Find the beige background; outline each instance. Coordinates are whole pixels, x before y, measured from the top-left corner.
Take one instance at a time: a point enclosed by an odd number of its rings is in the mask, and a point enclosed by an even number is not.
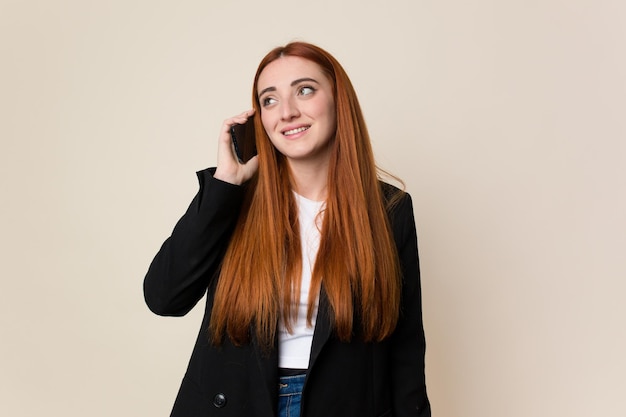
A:
[[[422,261],[428,386],[435,417],[626,416],[626,309],[625,296],[626,200],[626,5],[622,0],[466,1],[190,1],[14,1],[0,0],[0,135],[1,139],[0,294],[0,416],[167,416],[184,372],[200,320],[200,307],[183,319],[162,318],[152,315],[142,302],[142,280],[149,263],[197,189],[194,171],[215,163],[215,139],[222,120],[250,107],[250,89],[257,62],[271,47],[299,38],[328,48],[344,65],[358,90],[381,165],[402,177],[414,198]]]

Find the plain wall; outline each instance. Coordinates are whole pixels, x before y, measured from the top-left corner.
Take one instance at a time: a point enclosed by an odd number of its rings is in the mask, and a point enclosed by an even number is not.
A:
[[[142,281],[150,261],[198,189],[194,172],[215,163],[217,134],[222,120],[250,107],[251,83],[258,61],[270,48],[297,39],[316,43],[333,53],[345,67],[359,94],[380,165],[403,178],[414,199],[420,246],[427,353],[427,382],[435,417],[626,416],[626,302],[626,221],[626,4],[622,0],[466,1],[191,1],[14,1],[0,0],[0,263],[0,416],[168,416],[200,325],[201,305],[183,319],[152,316],[143,302]]]

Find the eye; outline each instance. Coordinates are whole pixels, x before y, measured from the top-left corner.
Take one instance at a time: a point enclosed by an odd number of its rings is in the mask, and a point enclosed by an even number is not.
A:
[[[276,101],[273,97],[266,97],[262,99],[261,103],[263,107],[267,107],[277,102]]]
[[[302,95],[304,96],[312,94],[317,90],[313,87],[309,86],[301,86],[298,90],[298,95]]]

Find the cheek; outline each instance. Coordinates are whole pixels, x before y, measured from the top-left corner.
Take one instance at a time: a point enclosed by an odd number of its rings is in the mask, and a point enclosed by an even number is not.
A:
[[[271,125],[272,125],[270,116],[265,112],[261,112],[261,122],[267,134],[270,135],[271,130]]]
[[[329,96],[326,96],[323,104],[321,107],[326,114],[327,114],[328,120],[334,120],[336,117],[336,112],[335,103],[333,98]]]
[[[265,113],[261,113],[261,122],[265,132],[270,142],[275,148],[276,144],[276,140],[273,126],[275,125],[274,120],[269,114]]]
[[[332,102],[330,103],[329,103],[326,110],[327,112],[327,119],[331,130],[336,130],[336,123],[337,125],[336,118],[336,112],[335,107],[333,102]]]

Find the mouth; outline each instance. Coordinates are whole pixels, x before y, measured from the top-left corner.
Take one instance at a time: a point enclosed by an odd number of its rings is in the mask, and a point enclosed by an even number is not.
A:
[[[305,125],[307,126],[302,126],[284,131],[282,133],[283,135],[288,136],[294,135],[305,131],[309,129],[312,126],[308,125]]]

